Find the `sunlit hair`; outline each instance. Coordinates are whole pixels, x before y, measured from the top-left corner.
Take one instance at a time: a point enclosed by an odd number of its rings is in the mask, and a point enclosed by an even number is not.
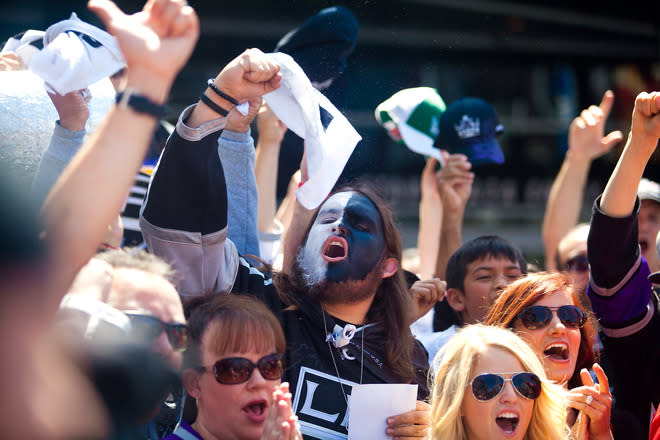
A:
[[[542,364],[528,344],[510,330],[496,327],[475,324],[464,327],[448,341],[435,358],[436,373],[431,396],[431,418],[426,440],[466,440],[467,436],[461,413],[462,404],[466,394],[470,392],[469,384],[473,377],[473,370],[481,355],[491,348],[503,350],[513,355],[520,363],[524,370],[535,374],[542,380],[542,390],[540,395],[535,401],[525,440],[567,439],[568,433],[565,422],[566,412],[566,395],[561,387],[548,381]]]
[[[207,295],[188,301],[185,305],[185,312],[189,328],[189,346],[185,353],[184,364],[185,368],[194,368],[200,366],[202,338],[210,330],[209,348],[219,356],[228,353],[239,353],[251,351],[262,352],[273,349],[280,354],[285,352],[285,338],[280,323],[270,310],[260,300],[244,295],[228,294],[230,295]]]
[[[175,272],[168,262],[157,256],[142,249],[132,248],[123,248],[121,249],[112,249],[96,254],[93,258],[106,262],[115,269],[123,268],[140,270],[147,273],[161,277],[171,282],[175,282]]]
[[[381,321],[385,323],[385,353],[388,365],[394,372],[405,380],[412,380],[415,375],[412,359],[413,348],[415,341],[409,329],[409,321],[411,314],[411,301],[403,270],[400,268],[393,276],[383,279],[377,291],[367,317],[370,322]],[[392,211],[384,200],[369,186],[362,184],[351,184],[353,185],[338,187],[332,194],[343,192],[354,192],[367,198],[373,203],[381,218],[385,247],[383,258],[395,258],[400,266],[402,258],[402,243],[400,233]],[[297,295],[304,295],[305,287],[297,284],[295,280],[285,275],[275,279],[278,290],[284,302],[291,305],[298,305]],[[318,213],[318,208],[306,228],[305,237],[307,236]]]
[[[569,277],[563,273],[551,272],[539,272],[517,280],[506,287],[491,307],[483,322],[487,325],[512,328],[519,313],[526,308],[533,305],[544,297],[560,292],[565,292],[569,294],[573,305],[577,306],[588,316],[587,310],[580,301]],[[593,348],[595,337],[595,332],[589,318],[580,330],[580,345],[575,370],[568,382],[568,387],[572,388],[582,385],[579,372],[583,368],[590,369],[597,358]]]

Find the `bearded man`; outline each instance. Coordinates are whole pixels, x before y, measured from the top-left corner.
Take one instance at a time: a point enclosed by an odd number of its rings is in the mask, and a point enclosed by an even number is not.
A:
[[[246,237],[257,232],[249,227],[256,224],[256,185],[254,175],[254,150],[248,127],[261,103],[251,99],[248,114],[244,117],[223,94],[241,102],[246,81],[263,81],[265,91],[279,86],[279,67],[257,50],[251,48],[220,72],[199,102],[184,110],[162,156],[143,207],[140,223],[149,250],[169,261],[182,277],[177,289],[182,296],[195,296],[211,291],[219,294],[234,293],[255,295],[265,302],[281,321],[287,341],[285,381],[290,382],[293,405],[305,438],[347,438],[349,399],[353,385],[372,383],[414,383],[418,385],[418,402],[416,410],[388,418],[387,435],[402,438],[422,437],[428,423],[428,405],[421,401],[428,396],[426,373],[428,361],[425,351],[409,332],[412,300],[400,267],[402,244],[392,215],[383,201],[367,188],[357,187],[336,191],[315,211],[307,211],[299,203],[284,241],[284,268],[273,280],[252,267],[238,252],[234,242],[247,242]],[[228,219],[242,218],[245,228],[233,228],[233,235],[228,239]],[[236,188],[246,188],[241,199]]]

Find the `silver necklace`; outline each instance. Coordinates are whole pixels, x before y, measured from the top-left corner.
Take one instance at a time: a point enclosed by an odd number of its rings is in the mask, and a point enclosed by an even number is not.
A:
[[[348,407],[347,397],[344,390],[339,372],[330,341],[331,340],[327,340],[327,342],[338,381],[342,394]],[[361,357],[360,380],[360,385],[362,384],[363,376],[363,368],[364,346],[364,335],[366,326],[362,326],[360,330],[361,330]],[[322,313],[324,325],[326,336],[329,335],[327,328],[327,326],[324,309],[322,307]]]

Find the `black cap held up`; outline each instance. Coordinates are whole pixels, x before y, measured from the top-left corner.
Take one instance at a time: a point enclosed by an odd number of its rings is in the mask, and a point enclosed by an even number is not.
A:
[[[346,69],[347,58],[353,51],[357,42],[359,26],[356,18],[350,10],[340,5],[326,8],[309,18],[300,26],[287,33],[277,44],[274,51],[288,54],[297,62],[317,89],[325,88]]]

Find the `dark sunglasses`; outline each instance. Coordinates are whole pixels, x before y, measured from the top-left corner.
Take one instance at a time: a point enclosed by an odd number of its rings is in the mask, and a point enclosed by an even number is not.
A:
[[[188,336],[188,329],[187,325],[179,323],[166,323],[152,315],[131,313],[125,313],[131,323],[130,335],[137,340],[150,342],[157,339],[164,330],[174,351],[184,351],[186,348],[186,344]]]
[[[524,398],[532,400],[538,398],[541,392],[541,381],[538,376],[530,372],[520,372],[512,375],[510,379],[497,374],[488,373],[479,375],[472,379],[470,383],[471,389],[474,396],[477,400],[486,401],[493,399],[501,393],[504,387],[505,382],[510,381],[518,394]]]
[[[568,260],[566,263],[567,270],[573,272],[585,272],[589,271],[589,263],[588,259],[586,255],[582,254],[583,255],[578,255]]]
[[[574,305],[566,305],[558,307],[550,307],[539,305],[534,305],[526,308],[517,315],[524,327],[530,330],[537,330],[545,327],[551,322],[553,311],[555,311],[563,325],[570,328],[581,328],[585,323],[587,318],[584,312],[578,307]]]
[[[258,360],[256,364],[248,359],[239,357],[221,359],[217,361],[210,367],[199,366],[199,370],[205,371],[211,368],[217,382],[221,384],[229,385],[238,384],[245,382],[250,378],[255,368],[257,368],[265,380],[278,380],[282,378],[284,367],[283,354],[279,353],[273,353]]]

